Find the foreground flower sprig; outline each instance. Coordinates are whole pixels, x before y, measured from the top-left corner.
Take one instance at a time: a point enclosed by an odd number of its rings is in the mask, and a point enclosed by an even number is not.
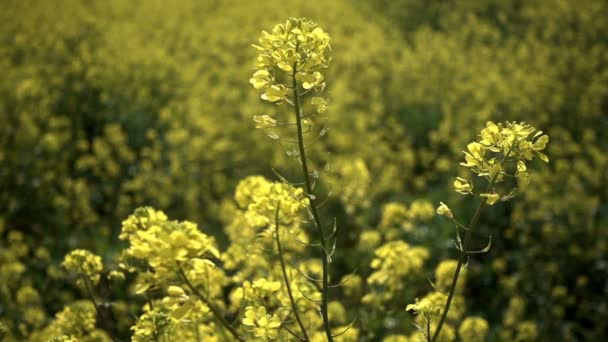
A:
[[[327,110],[327,100],[317,94],[310,99],[311,114],[304,115],[303,97],[311,91],[319,93],[324,91],[325,86],[323,70],[327,68],[331,59],[329,54],[331,50],[329,36],[313,22],[307,19],[291,18],[284,23],[275,26],[270,33],[264,31],[258,45],[253,46],[260,51],[256,64],[256,70],[250,82],[256,89],[263,89],[262,99],[277,104],[288,103],[294,107],[297,152],[293,153],[299,160],[304,180],[304,189],[309,199],[309,209],[316,230],[321,252],[322,264],[322,296],[320,309],[325,333],[328,341],[334,341],[328,317],[328,297],[330,250],[328,241],[318,210],[317,196],[313,195],[313,186],[317,172],[311,172],[306,154],[307,145],[304,138],[305,131],[304,126],[312,125],[311,119]],[[275,118],[265,116],[254,118],[259,128],[275,127],[278,123]],[[323,136],[327,130],[321,130],[319,137]],[[277,136],[273,132],[271,136]]]
[[[214,303],[214,298],[221,295],[219,286],[223,275],[221,270],[214,263],[221,258],[214,239],[200,231],[195,223],[185,221],[181,222],[170,220],[163,212],[147,207],[143,207],[135,210],[122,224],[122,230],[119,238],[128,242],[128,247],[123,251],[121,267],[127,271],[139,274],[135,286],[135,293],[146,294],[151,290],[167,287],[168,296],[163,301],[164,306],[172,310],[168,316],[179,321],[190,309],[193,304],[183,289],[187,289],[204,304],[213,317],[231,334],[234,340],[244,341],[237,329],[224,317],[225,313]],[[149,318],[159,314],[155,313]]]
[[[468,144],[465,154],[465,162],[460,163],[474,174],[485,179],[487,185],[483,193],[475,194],[473,181],[458,177],[453,184],[455,191],[463,195],[477,195],[480,199],[478,206],[468,225],[464,225],[457,220],[448,206],[442,202],[437,209],[437,214],[442,215],[456,224],[458,238],[457,247],[460,253],[457,266],[450,286],[447,299],[436,328],[433,334],[428,331],[426,335],[428,341],[435,342],[439,336],[452,302],[461,270],[467,256],[472,253],[485,252],[489,251],[490,244],[481,251],[470,251],[469,246],[473,231],[477,224],[483,209],[486,205],[493,205],[499,201],[507,201],[513,198],[517,192],[528,185],[530,175],[527,163],[536,158],[548,163],[549,159],[543,152],[550,138],[539,130],[525,123],[509,122],[496,124],[490,121],[479,135],[479,140]],[[467,231],[462,242],[458,231],[459,227]],[[506,180],[517,179],[518,187],[514,186]]]

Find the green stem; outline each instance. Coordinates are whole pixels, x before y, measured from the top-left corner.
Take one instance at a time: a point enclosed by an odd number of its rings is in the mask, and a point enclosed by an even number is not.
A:
[[[231,334],[237,341],[242,342],[246,341],[242,338],[241,338],[238,332],[226,319],[217,307],[216,307],[204,296],[195,288],[189,280],[186,275],[180,267],[178,270],[179,274],[186,285],[195,295],[205,303],[212,313],[220,322]]]
[[[90,286],[89,282],[86,276],[82,275],[81,277],[85,286],[85,289],[88,296],[94,307],[98,317],[101,318],[101,311],[94,297],[93,291],[92,290],[92,286]]]
[[[313,217],[314,223],[317,229],[322,251],[322,291],[321,312],[325,332],[328,342],[333,342],[333,338],[329,322],[328,312],[329,262],[327,250],[327,244],[322,225],[316,204],[316,198],[309,196],[310,204],[310,209]],[[302,112],[300,102],[300,95],[298,89],[298,83],[296,79],[297,63],[294,63],[292,76],[293,84],[294,105],[296,118],[297,136],[299,152],[302,168],[302,172],[304,176],[305,189],[308,195],[312,195],[313,191],[310,179],[310,175],[306,158],[302,124]]]
[[[457,266],[450,286],[448,297],[447,301],[445,306],[440,320],[431,341],[434,342],[436,341],[438,337],[444,322],[446,319],[455,291],[458,279],[463,265],[466,258],[466,253],[471,237],[471,233],[478,221],[482,210],[485,205],[485,200],[482,199],[477,208],[473,217],[470,222],[468,231],[466,230],[465,236],[460,253]]]
[[[276,241],[278,251],[283,277],[295,317],[303,335],[302,341],[309,341],[308,335],[299,315],[298,308],[293,296],[285,264],[282,247],[280,240],[279,231],[279,215],[280,203],[281,202],[277,203],[277,207],[275,215]]]
[[[93,286],[87,276],[84,275],[84,271],[81,266],[83,274],[81,277],[83,281],[87,295],[94,306],[96,314],[96,325],[106,331],[115,341],[115,331],[111,328],[113,328],[112,324],[114,321],[111,316],[108,317],[107,311],[102,309],[95,299],[95,295],[93,291]],[[108,320],[105,318],[110,318]]]
[[[451,283],[446,303],[439,322],[431,341],[434,342],[437,340],[442,327],[446,319],[451,304],[462,267],[466,259],[466,257],[473,230],[477,224],[482,211],[486,204],[486,200],[482,198],[470,222],[466,231],[464,240],[461,248],[457,266]],[[486,191],[486,193],[490,191],[496,182],[498,175],[498,173],[492,177]],[[514,146],[511,146],[500,162],[501,168],[507,159]]]

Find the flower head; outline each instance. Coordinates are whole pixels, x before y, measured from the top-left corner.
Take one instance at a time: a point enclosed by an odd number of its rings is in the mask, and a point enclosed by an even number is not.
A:
[[[264,341],[272,340],[278,338],[278,330],[281,325],[281,322],[278,316],[268,314],[266,309],[264,306],[252,307],[251,306],[246,308],[245,316],[242,321],[243,325],[248,327],[255,337],[255,340]]]
[[[76,249],[67,254],[64,259],[62,265],[67,271],[75,273],[89,281],[93,284],[97,284],[100,279],[100,273],[103,268],[101,257],[98,256],[87,250],[80,249]]]
[[[436,209],[437,214],[445,216],[449,219],[453,219],[453,214],[450,208],[442,202],[440,202],[440,206]]]
[[[322,91],[325,86],[325,77],[322,71],[328,67],[330,60],[329,52],[331,51],[329,35],[322,30],[317,24],[309,20],[301,18],[290,18],[286,22],[277,25],[269,32],[263,31],[258,43],[252,46],[260,51],[255,64],[256,71],[249,82],[257,89],[261,89],[265,92],[260,96],[264,100],[279,104],[288,99],[288,89],[292,86],[292,82],[296,83],[297,87],[305,91],[311,90]],[[322,113],[326,108],[325,100],[316,96],[311,103],[317,107],[317,112]],[[291,81],[287,84],[284,80]]]
[[[490,121],[481,132],[479,141],[473,142],[467,145],[467,151],[464,151],[465,161],[460,164],[471,170],[474,174],[486,178],[492,187],[508,178],[517,179],[521,187],[528,185],[529,177],[527,162],[537,157],[544,162],[548,162],[548,158],[542,151],[546,148],[549,137],[533,127],[522,122],[508,122],[496,124]],[[515,189],[508,189],[502,192],[492,188],[487,192],[479,195],[486,199],[487,204],[492,205],[500,200],[505,201],[515,196]],[[466,195],[472,193],[473,187],[472,183],[462,178],[457,178],[453,184],[456,192]]]
[[[461,194],[466,195],[471,193],[473,189],[473,185],[467,180],[459,177],[457,177],[453,184],[455,191]]]

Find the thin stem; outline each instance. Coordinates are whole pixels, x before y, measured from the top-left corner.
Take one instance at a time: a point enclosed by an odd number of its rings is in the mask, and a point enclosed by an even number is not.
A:
[[[110,336],[115,341],[115,331],[113,331],[111,324],[115,322],[111,315],[108,318],[108,313],[106,310],[102,310],[101,306],[96,302],[93,290],[93,286],[87,276],[82,275],[81,277],[84,283],[85,288],[87,295],[94,306],[97,318],[96,321],[99,327],[104,329]]]
[[[310,210],[312,214],[315,225],[317,229],[322,251],[322,291],[321,312],[325,332],[328,342],[333,342],[333,338],[329,322],[328,311],[328,300],[329,264],[326,241],[322,224],[315,202],[317,198],[309,198],[310,202]],[[297,131],[298,145],[305,185],[306,194],[312,195],[312,189],[306,155],[303,135],[302,122],[302,111],[300,103],[300,95],[298,89],[298,84],[296,79],[297,63],[294,63],[292,76],[293,84],[294,105],[297,127]]]
[[[466,258],[466,253],[471,237],[471,232],[475,227],[478,221],[483,208],[485,205],[485,200],[481,200],[477,208],[473,217],[468,225],[469,229],[466,231],[464,241],[460,253],[457,266],[450,287],[447,301],[445,306],[440,320],[431,341],[433,342],[437,340],[438,337],[443,324],[447,316],[448,311],[452,301],[459,276],[463,265]],[[493,182],[489,184],[493,186]]]
[[[94,297],[93,293],[92,288],[89,283],[89,281],[86,276],[82,275],[82,279],[84,283],[87,294],[92,303],[93,304],[96,311],[98,317],[101,319],[102,317],[101,311]]]
[[[229,323],[217,307],[216,307],[203,295],[195,288],[189,280],[186,275],[180,267],[178,270],[179,274],[184,282],[191,291],[200,299],[204,302],[213,314],[220,322],[231,334],[237,341],[242,342],[246,342],[243,338],[242,339],[236,329]]]
[[[442,327],[446,319],[455,291],[458,279],[468,251],[468,246],[470,242],[473,230],[477,224],[482,211],[486,204],[486,200],[482,198],[468,226],[459,256],[458,262],[450,287],[447,300],[440,320],[433,336],[431,342],[435,342],[437,340]],[[485,192],[489,192],[495,184],[499,174],[495,174],[491,179]],[[500,162],[501,167],[507,159],[514,146],[511,146]]]
[[[280,233],[279,224],[279,216],[280,202],[278,202],[275,214],[276,241],[283,277],[295,317],[303,335],[302,341],[309,341],[308,335],[299,315],[298,308],[293,296],[291,288],[290,283],[286,269],[282,247],[280,240],[279,231]]]

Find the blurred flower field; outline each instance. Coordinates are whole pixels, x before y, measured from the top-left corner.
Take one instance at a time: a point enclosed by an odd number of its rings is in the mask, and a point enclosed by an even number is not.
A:
[[[608,335],[608,15],[608,3],[602,0],[485,1],[477,0],[343,0],[237,1],[201,0],[163,1],[6,0],[0,15],[0,341],[379,341],[386,342],[469,341],[603,341]]]

